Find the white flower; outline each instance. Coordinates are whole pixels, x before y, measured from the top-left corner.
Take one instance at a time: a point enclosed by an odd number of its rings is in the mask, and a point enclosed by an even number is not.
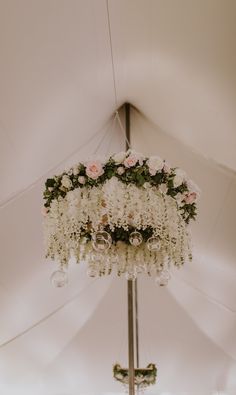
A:
[[[159,157],[157,156],[153,156],[148,159],[147,164],[149,168],[149,171],[152,176],[154,176],[157,172],[158,171],[162,169],[164,165],[164,161]]]
[[[117,171],[118,175],[122,175],[125,171],[124,167],[121,166],[117,168]]]
[[[143,185],[144,188],[147,189],[151,187],[151,184],[149,182],[145,182]]]
[[[182,203],[185,197],[185,194],[178,193],[175,195],[175,199],[180,207],[180,205],[183,205],[183,203]]]
[[[79,174],[79,169],[78,165],[75,165],[75,167],[74,165],[72,169],[73,175],[75,175],[75,176]]]
[[[176,188],[182,184],[185,180],[186,178],[186,174],[183,170],[179,169],[176,169],[175,171],[175,175],[173,181],[175,189]]]
[[[114,163],[119,164],[123,163],[126,157],[126,152],[122,152],[124,151],[117,153],[116,154],[112,156],[112,159],[116,162]]]
[[[59,202],[55,199],[53,199],[50,206],[50,215],[55,218],[57,218],[58,214]]]
[[[147,376],[146,377],[146,381],[149,383],[153,382],[155,379],[155,377],[151,375]]]
[[[164,165],[163,169],[165,173],[169,174],[171,170],[171,167],[169,163],[165,161],[164,164]]]
[[[143,382],[143,377],[141,374],[140,376],[136,376],[135,381],[136,379],[137,384],[139,384]]]
[[[72,187],[72,183],[70,179],[67,175],[63,175],[61,182],[62,186],[66,188],[66,189],[70,189]]]
[[[166,194],[168,190],[168,188],[166,184],[165,183],[161,183],[163,184],[160,184],[158,188],[161,193]]]
[[[116,373],[115,377],[119,380],[122,380],[123,379],[123,375],[120,373]]]
[[[84,176],[79,176],[78,178],[78,182],[83,185],[85,184],[86,180]]]

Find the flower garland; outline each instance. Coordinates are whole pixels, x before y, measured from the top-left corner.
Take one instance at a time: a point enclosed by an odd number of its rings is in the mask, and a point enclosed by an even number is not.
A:
[[[125,273],[131,278],[135,278],[138,272],[144,271],[150,275],[159,275],[165,273],[171,262],[176,266],[181,266],[186,259],[191,259],[188,226],[190,220],[195,219],[197,211],[196,202],[199,195],[199,189],[186,175],[181,169],[171,167],[163,160],[156,156],[146,157],[132,150],[113,155],[103,163],[97,160],[80,163],[60,175],[47,179],[45,186],[44,196],[45,202],[43,210],[45,227],[46,257],[59,261],[61,265],[67,265],[72,253],[78,262],[85,260],[88,264],[89,275],[93,277],[110,274],[115,264],[118,276]]]
[[[164,193],[175,199],[182,216],[187,224],[188,222],[196,217],[196,202],[199,195],[199,188],[189,179],[184,171],[178,168],[172,168],[163,160],[156,155],[146,159],[143,155],[129,149],[127,152],[121,152],[112,156],[104,163],[96,160],[85,163],[80,163],[71,168],[68,172],[64,172],[60,175],[47,179],[45,186],[44,197],[45,201],[43,214],[46,214],[50,209],[51,202],[56,199],[65,198],[68,192],[72,191],[78,188],[89,188],[96,187],[103,184],[108,180],[114,177],[126,184],[133,184],[139,187],[144,187],[155,186],[160,193]]]
[[[155,364],[151,363],[144,369],[135,369],[135,373],[134,382],[139,388],[144,388],[150,385],[152,385],[156,383],[157,373],[157,369]],[[113,368],[113,375],[116,380],[124,384],[128,385],[129,381],[129,373],[128,369],[122,368],[119,364],[115,364]]]

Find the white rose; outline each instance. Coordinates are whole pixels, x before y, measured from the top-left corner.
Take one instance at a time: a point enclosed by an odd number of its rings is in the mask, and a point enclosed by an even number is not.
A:
[[[117,171],[118,175],[122,175],[125,171],[124,167],[121,166],[117,168]]]
[[[149,383],[153,382],[155,379],[151,374],[150,376],[148,376],[146,377],[146,381]]]
[[[123,375],[120,373],[116,373],[116,376],[115,376],[118,380],[122,380],[123,379]]]
[[[126,152],[120,152],[118,153],[114,155],[113,155],[112,159],[114,160],[116,164],[120,164],[123,163],[126,157]]]
[[[137,376],[135,379],[138,385],[139,384],[143,382],[143,376],[141,375],[142,376]]]
[[[175,195],[175,199],[180,207],[180,205],[183,205],[183,201],[185,197],[185,195],[180,193],[178,193]]]
[[[66,189],[70,189],[72,187],[72,183],[70,179],[67,175],[63,175],[61,182],[62,186],[66,188]]]
[[[73,166],[72,171],[73,171],[73,175],[75,175],[75,176],[79,174],[79,167],[77,166]]]
[[[159,185],[158,189],[159,189],[161,193],[166,194],[168,190],[168,188],[166,184],[164,183],[163,183]]]
[[[79,176],[78,178],[78,182],[83,185],[85,184],[86,180],[84,176]]]
[[[176,188],[182,184],[185,180],[186,178],[186,174],[183,170],[179,169],[176,169],[175,172],[175,176],[173,180],[174,186]]]
[[[165,173],[169,174],[171,170],[171,167],[169,163],[165,161],[164,164],[164,165],[163,169]]]
[[[164,165],[164,161],[159,157],[157,156],[153,156],[148,159],[147,164],[148,165],[150,174],[154,176],[157,172],[158,171],[162,169]]]

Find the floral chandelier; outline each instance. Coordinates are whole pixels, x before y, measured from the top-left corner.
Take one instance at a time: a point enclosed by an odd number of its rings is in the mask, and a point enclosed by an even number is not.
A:
[[[185,172],[178,168],[172,168],[163,160],[157,156],[147,157],[130,149],[126,152],[121,152],[113,155],[104,162],[97,160],[80,163],[68,171],[47,180],[44,195],[45,203],[43,208],[46,251],[46,257],[57,261],[60,269],[53,273],[51,280],[54,285],[59,287],[64,285],[67,281],[67,267],[70,259],[73,255],[77,262],[86,261],[88,266],[88,276],[95,277],[108,275],[115,271],[119,277],[123,275],[129,280],[134,280],[139,273],[145,273],[150,276],[154,276],[160,285],[166,285],[170,277],[170,270],[171,266],[181,267],[185,261],[192,259],[188,226],[189,222],[196,217],[197,210],[196,203],[199,193],[199,189],[187,176]]]

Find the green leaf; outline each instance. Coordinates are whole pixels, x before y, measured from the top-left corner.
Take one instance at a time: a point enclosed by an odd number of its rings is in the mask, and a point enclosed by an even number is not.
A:
[[[50,178],[46,180],[45,184],[47,188],[52,187],[54,186],[56,182],[54,178]]]
[[[113,177],[112,176],[114,175],[114,170],[110,168],[109,168],[106,173],[106,177],[109,179]]]
[[[136,176],[136,180],[138,184],[138,186],[143,186],[144,182],[145,184],[145,179],[141,174],[137,173]]]

